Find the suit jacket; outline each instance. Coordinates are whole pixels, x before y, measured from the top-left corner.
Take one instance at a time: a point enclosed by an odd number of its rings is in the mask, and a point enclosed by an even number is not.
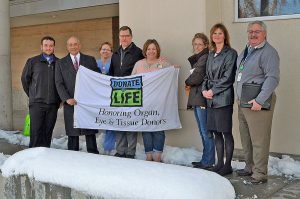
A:
[[[74,107],[67,104],[66,100],[74,98],[74,94],[76,77],[76,71],[69,53],[67,56],[56,62],[55,81],[56,87],[59,95],[61,99],[64,103],[64,112],[65,128],[67,136],[74,136],[83,135],[94,134],[98,132],[97,130],[81,129],[74,129],[73,126],[74,121],[73,117],[74,111]],[[80,53],[80,57],[79,64],[80,65],[97,72],[100,72],[94,57],[86,55]]]
[[[213,108],[217,108],[224,107],[229,105],[233,105],[234,101],[234,93],[233,84],[235,80],[236,62],[237,56],[237,52],[233,49],[228,46],[224,46],[220,53],[216,56],[214,51],[210,52],[207,60],[206,67],[206,75],[202,84],[202,90],[212,90],[214,94],[213,99],[207,99],[207,106]]]

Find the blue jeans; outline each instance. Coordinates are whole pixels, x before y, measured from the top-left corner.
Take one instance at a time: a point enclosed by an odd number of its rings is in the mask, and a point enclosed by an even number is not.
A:
[[[201,163],[205,165],[210,166],[214,164],[215,162],[215,148],[213,136],[209,135],[206,127],[207,119],[207,112],[206,108],[202,110],[200,106],[195,106],[194,108],[194,112],[195,116],[198,126],[200,134],[202,139],[203,147],[203,153]]]
[[[115,148],[115,144],[116,140],[115,132],[111,130],[107,130],[106,129],[105,134],[103,145],[104,151],[110,151],[114,149]]]
[[[155,132],[142,132],[142,135],[145,149],[145,153],[162,152],[163,152],[164,145],[165,139],[165,132],[163,131],[157,131]]]

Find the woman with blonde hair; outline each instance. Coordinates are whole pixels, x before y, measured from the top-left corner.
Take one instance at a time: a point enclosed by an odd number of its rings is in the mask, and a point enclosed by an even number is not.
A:
[[[206,63],[209,51],[208,49],[209,45],[209,41],[207,37],[204,33],[196,33],[192,41],[193,50],[194,54],[190,57],[188,59],[191,65],[191,73],[189,77],[185,81],[185,85],[190,88],[188,99],[187,107],[193,109],[200,135],[202,140],[203,148],[203,154],[200,162],[192,162],[192,165],[197,168],[208,169],[214,165],[215,161],[215,151],[214,140],[212,136],[208,132],[206,126],[207,119],[206,100],[202,94],[202,84],[205,76],[206,70]]]

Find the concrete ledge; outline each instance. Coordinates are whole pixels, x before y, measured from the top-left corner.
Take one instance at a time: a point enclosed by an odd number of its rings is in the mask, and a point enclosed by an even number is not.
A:
[[[0,198],[3,199],[88,199],[86,198],[93,199],[102,199],[102,197],[96,197],[68,188],[47,183],[43,183],[30,179],[26,176],[16,176],[8,178],[4,178],[1,174],[0,179]]]

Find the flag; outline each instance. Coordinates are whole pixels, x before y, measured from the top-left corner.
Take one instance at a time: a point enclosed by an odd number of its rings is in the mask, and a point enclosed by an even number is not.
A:
[[[179,69],[172,67],[163,69],[153,72],[124,77],[113,77],[94,72],[84,67],[79,67],[76,79],[75,94],[74,98],[76,99],[77,103],[74,108],[74,128],[103,129],[125,131],[157,131],[181,128],[178,111],[178,79]]]

